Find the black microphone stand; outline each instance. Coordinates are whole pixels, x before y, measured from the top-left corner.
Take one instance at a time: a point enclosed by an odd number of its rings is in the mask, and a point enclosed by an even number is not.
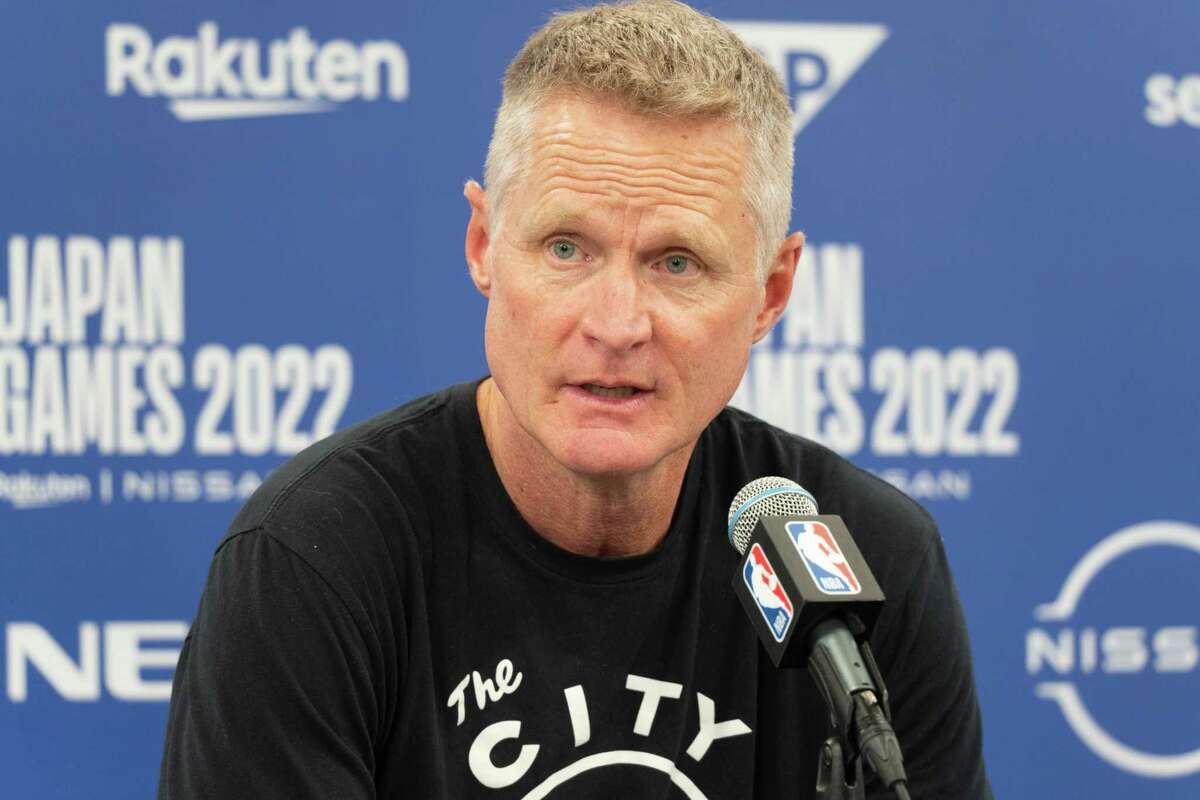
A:
[[[820,800],[865,800],[865,793],[861,755],[854,758],[852,763],[854,774],[853,784],[846,783],[846,765],[843,754],[843,748],[839,737],[835,735],[828,738],[823,745],[819,758],[815,799]]]
[[[815,800],[865,800],[863,761],[865,756],[860,747],[877,746],[876,738],[881,728],[891,735],[891,742],[899,746],[890,730],[891,715],[887,690],[869,645],[864,638],[865,628],[855,614],[846,614],[842,617],[854,638],[859,660],[853,666],[866,671],[858,673],[858,681],[852,685],[848,683],[838,684],[831,676],[835,674],[845,676],[848,672],[828,669],[829,659],[837,660],[835,655],[814,646],[809,662],[809,670],[827,703],[834,732],[824,743],[819,756]],[[893,788],[901,798],[909,796],[902,782]],[[877,759],[880,751],[873,750]]]

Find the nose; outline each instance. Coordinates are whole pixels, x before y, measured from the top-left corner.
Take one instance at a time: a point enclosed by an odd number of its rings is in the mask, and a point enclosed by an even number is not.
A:
[[[636,265],[622,264],[610,264],[583,288],[587,294],[580,329],[587,340],[612,351],[623,352],[632,350],[649,340],[651,333],[651,317],[646,304],[646,288]]]

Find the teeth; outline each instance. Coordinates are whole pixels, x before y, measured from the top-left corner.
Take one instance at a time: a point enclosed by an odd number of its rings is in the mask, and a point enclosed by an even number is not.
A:
[[[635,392],[634,387],[622,387],[608,388],[593,384],[585,384],[584,388],[591,393],[601,396],[610,397],[627,397],[632,396]]]

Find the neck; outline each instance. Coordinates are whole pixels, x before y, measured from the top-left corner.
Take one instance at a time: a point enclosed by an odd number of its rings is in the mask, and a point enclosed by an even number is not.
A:
[[[663,540],[669,528],[694,444],[672,454],[645,472],[617,475],[581,475],[565,468],[520,426],[490,377],[479,386],[476,400],[485,439],[502,484],[523,517],[540,536],[570,552],[595,557],[627,557],[650,552]]]

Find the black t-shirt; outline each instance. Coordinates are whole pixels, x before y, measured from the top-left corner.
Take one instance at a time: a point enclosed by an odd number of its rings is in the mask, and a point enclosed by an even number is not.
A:
[[[981,752],[981,727],[966,631],[937,528],[921,507],[830,451],[734,409],[726,409],[705,429],[691,457],[669,533],[655,551],[634,558],[598,559],[571,554],[544,540],[525,523],[501,484],[484,441],[471,382],[417,400],[329,437],[277,469],[240,512],[218,550],[175,676],[159,798],[552,798],[812,798],[819,747],[830,731],[825,704],[805,670],[776,670],[762,649],[730,587],[738,559],[725,534],[726,506],[744,483],[767,474],[793,477],[816,496],[823,513],[841,514],[888,597],[871,641],[888,688],[914,798],[990,798]]]

